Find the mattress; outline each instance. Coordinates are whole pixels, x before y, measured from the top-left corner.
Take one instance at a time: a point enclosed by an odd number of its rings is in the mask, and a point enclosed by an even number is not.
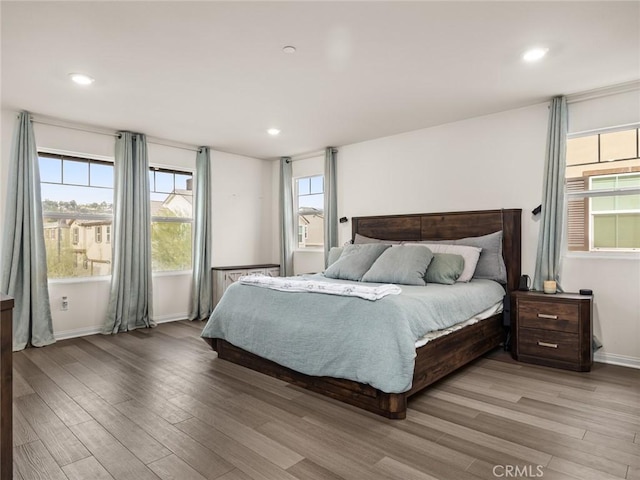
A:
[[[415,342],[415,347],[418,348],[425,345],[431,341],[459,330],[463,328],[477,323],[503,311],[503,301],[499,301],[494,305],[466,320],[453,325],[447,328],[426,333],[420,339]]]

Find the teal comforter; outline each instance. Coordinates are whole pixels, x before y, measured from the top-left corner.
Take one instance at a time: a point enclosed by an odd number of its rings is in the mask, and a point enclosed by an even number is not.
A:
[[[236,283],[228,288],[203,330],[202,337],[223,339],[238,347],[304,374],[348,379],[367,384],[388,393],[400,393],[411,389],[415,356],[415,342],[427,332],[442,329],[466,320],[494,305],[503,298],[504,290],[500,284],[489,280],[473,280],[468,283],[457,283],[453,285],[402,286],[401,295],[391,295],[375,301],[315,293],[290,293]],[[345,282],[316,275],[308,278]]]

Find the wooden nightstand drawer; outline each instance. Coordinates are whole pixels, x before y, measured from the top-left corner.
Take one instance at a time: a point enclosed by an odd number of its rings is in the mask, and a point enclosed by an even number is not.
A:
[[[522,299],[519,304],[518,311],[520,328],[535,328],[562,332],[579,333],[579,306],[575,304],[565,303],[555,303]]]
[[[519,349],[521,354],[560,360],[568,362],[578,362],[580,354],[579,339],[577,334],[536,329],[523,328],[519,332]]]

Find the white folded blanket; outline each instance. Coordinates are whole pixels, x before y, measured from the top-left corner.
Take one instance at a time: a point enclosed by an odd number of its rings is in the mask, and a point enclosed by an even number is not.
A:
[[[237,280],[242,284],[255,286],[287,292],[308,292],[344,296],[353,296],[374,301],[382,298],[388,295],[396,295],[401,293],[401,289],[398,285],[387,284],[374,286],[370,285],[356,285],[352,283],[345,283],[345,284],[312,280],[299,280],[289,277],[271,277],[263,275],[250,275],[241,277]]]

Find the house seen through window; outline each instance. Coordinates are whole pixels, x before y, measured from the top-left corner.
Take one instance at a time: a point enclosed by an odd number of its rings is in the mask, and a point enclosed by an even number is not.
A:
[[[111,275],[112,250],[114,165],[110,162],[44,153],[39,153],[44,236],[49,278],[65,278]],[[182,270],[191,268],[191,230],[192,214],[191,185],[192,173],[152,169],[149,174],[151,190],[152,232],[152,262],[154,271]]]
[[[295,179],[295,192],[296,210],[298,213],[298,248],[318,248],[323,246],[324,240],[324,178],[322,174],[317,176],[303,177]]]
[[[566,190],[567,194],[567,228],[568,248],[572,251],[631,251],[640,250],[640,136],[638,128],[621,130],[568,138],[567,145]]]

